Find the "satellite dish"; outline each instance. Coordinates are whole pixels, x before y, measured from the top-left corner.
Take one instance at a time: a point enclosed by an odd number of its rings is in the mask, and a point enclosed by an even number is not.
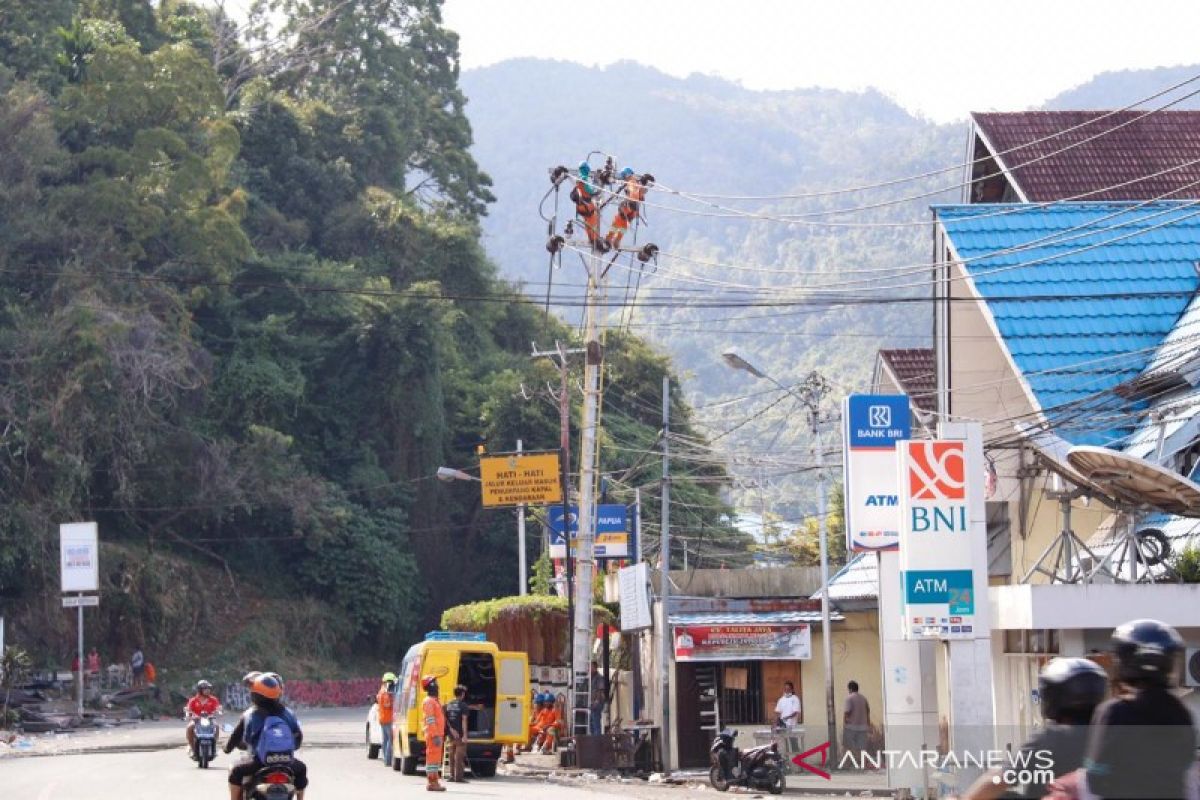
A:
[[[1048,468],[1073,485],[1109,505],[1114,505],[1108,498],[1105,490],[1092,482],[1068,463],[1067,454],[1073,448],[1070,443],[1050,431],[1023,423],[1017,423],[1015,427],[1031,444]]]
[[[1090,483],[1096,485],[1107,495],[1125,504],[1139,508],[1148,507],[1179,516],[1200,517],[1200,486],[1175,472],[1140,458],[1107,448],[1092,446],[1076,446],[1067,453],[1067,463]]]

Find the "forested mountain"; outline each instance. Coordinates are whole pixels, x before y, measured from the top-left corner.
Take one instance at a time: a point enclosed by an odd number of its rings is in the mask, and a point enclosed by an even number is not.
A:
[[[1049,110],[1076,110],[1109,109],[1123,107],[1141,98],[1150,97],[1171,86],[1184,82],[1200,73],[1200,64],[1152,69],[1114,71],[1102,73],[1086,83],[1063,92],[1047,101],[1043,107]],[[1196,91],[1199,87],[1194,83],[1190,83],[1177,92],[1141,105],[1142,108],[1152,109],[1168,106],[1173,109],[1200,109],[1200,94],[1185,98],[1177,103],[1171,103],[1173,99]]]
[[[672,195],[670,190],[735,195],[818,193],[932,171],[960,160],[965,133],[963,125],[938,126],[914,117],[878,92],[850,93],[816,88],[781,92],[754,92],[720,79],[696,76],[681,80],[628,62],[601,69],[560,62],[518,60],[464,73],[463,84],[475,135],[474,155],[492,177],[497,200],[484,222],[485,246],[506,276],[524,281],[528,294],[544,298],[547,276],[546,227],[537,204],[549,187],[546,169],[558,163],[574,166],[593,149],[616,155],[622,164],[653,173],[661,186],[652,189],[638,241],[658,243],[664,254],[641,287],[674,286],[693,295],[737,297],[735,284],[780,289],[847,283],[886,296],[885,281],[871,281],[868,270],[929,263],[929,203],[957,200],[957,171],[878,190],[791,200],[759,201],[714,200],[719,210]],[[816,308],[698,309],[681,300],[674,307],[636,309],[630,326],[669,353],[683,372],[688,395],[701,405],[772,388],[724,365],[719,354],[732,345],[782,383],[794,383],[816,367],[835,382],[838,394],[865,386],[878,346],[928,346],[929,311],[922,305]],[[721,444],[730,453],[762,451],[778,435],[768,464],[739,469],[750,488],[738,495],[750,508],[765,502],[792,517],[809,509],[798,498],[808,454],[806,423],[789,400],[765,409],[775,398],[770,395],[701,412],[714,435],[755,417]],[[567,258],[553,277],[557,286],[580,283],[579,259]],[[742,214],[808,213],[814,216],[786,223],[737,217]],[[815,213],[867,204],[883,204],[863,213],[819,216]],[[920,294],[912,277],[890,294]],[[621,297],[631,273],[616,271],[613,280]],[[559,216],[573,214],[565,197],[560,200]],[[760,495],[760,467],[770,488]]]
[[[341,652],[395,656],[449,604],[516,591],[514,514],[483,510],[476,487],[433,480],[440,465],[469,468],[481,437],[495,450],[557,447],[558,405],[540,389],[558,377],[550,365],[529,358],[530,340],[571,340],[571,333],[501,280],[479,244],[479,220],[492,199],[490,180],[467,151],[473,140],[458,87],[456,38],[441,26],[437,0],[262,2],[242,25],[196,4],[142,0],[17,0],[0,8],[0,525],[0,601],[13,639],[62,664],[74,641],[70,618],[58,606],[58,522],[95,518],[101,529],[102,602],[88,636],[107,653],[126,652],[140,641],[159,658],[241,666]],[[670,364],[630,335],[609,338],[609,365],[628,397],[646,397],[610,429],[604,467],[625,472],[656,439],[661,377]],[[679,464],[680,525],[702,527],[721,546],[745,550],[724,520],[723,469]],[[689,410],[677,396],[673,408],[681,433],[692,435]]]
[[[653,241],[664,251],[657,269],[641,286],[676,286],[697,294],[737,298],[734,284],[794,290],[806,286],[843,285],[861,297],[923,296],[927,272],[913,271],[904,279],[872,279],[883,268],[929,265],[931,242],[929,205],[958,200],[967,123],[936,125],[909,113],[876,91],[853,93],[814,88],[769,92],[751,91],[720,79],[700,76],[678,79],[630,62],[599,69],[553,61],[515,60],[464,73],[463,85],[475,134],[474,154],[491,176],[497,201],[484,221],[485,245],[505,276],[523,281],[530,296],[544,297],[547,274],[545,227],[537,205],[548,188],[547,167],[560,163],[573,166],[594,149],[613,154],[636,169],[652,172],[662,186],[651,190],[641,242]],[[816,367],[836,383],[835,395],[865,388],[877,348],[930,346],[930,312],[924,304],[700,310],[680,301],[673,306],[636,309],[632,325],[670,355],[683,373],[686,392],[701,408],[700,417],[713,435],[737,428],[722,444],[742,479],[737,497],[746,508],[769,507],[792,518],[812,512],[805,462],[810,460],[804,421],[792,403],[767,395],[734,404],[723,401],[772,387],[725,367],[719,355],[731,345],[782,383],[793,383]],[[1047,108],[1115,108],[1153,94],[1196,73],[1194,66],[1168,69],[1106,73],[1047,102]],[[810,195],[789,200],[706,199],[722,208],[689,201],[671,190],[718,195]],[[927,178],[836,195],[811,195],[939,171]],[[553,279],[559,287],[580,281],[578,261],[565,260]],[[809,214],[782,224],[745,215]],[[622,296],[628,272],[613,278]],[[1195,97],[1171,107],[1200,108]],[[852,213],[824,214],[832,209],[860,209]],[[558,214],[572,214],[564,198]]]

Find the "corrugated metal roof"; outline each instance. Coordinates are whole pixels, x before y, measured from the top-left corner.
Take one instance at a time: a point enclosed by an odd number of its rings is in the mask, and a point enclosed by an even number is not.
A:
[[[1104,444],[1128,435],[1133,427],[1119,416],[1129,405],[1108,391],[1140,374],[1151,362],[1156,349],[1178,321],[1200,283],[1195,265],[1200,258],[1200,208],[1192,203],[1167,202],[1139,205],[1131,203],[1074,203],[1043,206],[1014,204],[935,206],[937,216],[991,314],[1017,366],[1032,389],[1042,410],[1054,421],[1061,436],[1074,443]]]
[[[936,410],[936,363],[934,351],[930,348],[915,348],[911,349],[894,349],[880,350],[879,355],[899,381],[903,390],[910,398],[912,403],[922,410],[931,412]]]
[[[748,625],[814,623],[822,621],[820,611],[788,611],[786,612],[737,612],[715,613],[673,614],[668,617],[671,625]],[[830,620],[840,621],[845,619],[840,613],[830,610]]]
[[[1149,115],[1140,109],[1117,112],[1093,111],[1043,111],[971,114],[978,127],[1006,165],[1009,178],[1020,187],[1026,197],[1034,202],[1059,200],[1095,192],[1088,200],[1138,200],[1165,197],[1180,199],[1200,197],[1200,163],[1188,163],[1200,158],[1200,111],[1161,110]]]
[[[1173,555],[1190,546],[1200,546],[1200,519],[1184,517],[1160,513],[1153,513],[1140,516],[1133,525],[1134,530],[1139,531],[1150,528],[1161,530],[1169,543]],[[1087,544],[1097,558],[1101,560],[1121,545],[1122,539],[1117,535],[1121,532],[1116,515],[1112,515],[1101,524]],[[1117,578],[1127,580],[1131,578],[1126,560],[1112,565],[1112,570]],[[1161,576],[1166,572],[1162,566],[1155,566],[1149,570],[1154,576]],[[1127,559],[1127,553],[1117,556]]]
[[[834,603],[841,601],[878,599],[878,556],[871,552],[864,552],[857,555],[829,579],[830,601]],[[819,599],[822,593],[818,591],[812,596]]]

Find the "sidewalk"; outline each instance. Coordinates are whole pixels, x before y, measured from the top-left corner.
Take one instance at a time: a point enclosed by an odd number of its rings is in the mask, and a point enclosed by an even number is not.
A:
[[[786,775],[786,793],[813,796],[823,795],[865,797],[892,797],[894,792],[888,789],[885,771],[833,772],[828,780],[811,773],[796,771]],[[559,757],[555,755],[520,754],[514,764],[501,765],[501,769],[507,774],[546,778],[550,780],[577,781],[610,781],[626,783],[639,782],[638,779],[624,778],[615,772],[559,766]],[[689,769],[673,772],[669,778],[656,780],[652,778],[650,782],[694,788],[708,785],[708,770]]]

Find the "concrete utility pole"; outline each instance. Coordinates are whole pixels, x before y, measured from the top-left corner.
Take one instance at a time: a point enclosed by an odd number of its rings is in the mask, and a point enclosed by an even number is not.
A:
[[[661,757],[664,774],[670,772],[671,741],[670,728],[671,657],[673,644],[673,636],[669,625],[670,569],[670,501],[669,444],[670,378],[664,374],[663,383],[662,479],[661,498],[662,510],[660,556],[661,560],[660,581],[660,598],[661,626],[659,664],[661,678],[660,691],[662,713],[661,742]]]
[[[590,681],[591,643],[594,635],[593,614],[594,546],[598,473],[597,433],[601,400],[600,387],[600,372],[603,359],[603,349],[598,337],[597,304],[605,281],[602,261],[594,251],[584,259],[587,270],[587,298],[584,323],[585,360],[583,390],[583,414],[581,429],[579,518],[576,545],[576,587],[574,627],[575,633],[572,663],[573,685],[577,700],[572,728],[577,736],[589,733],[590,712],[581,715],[579,704],[586,697],[590,697]]]
[[[730,367],[750,373],[754,377],[767,380],[795,399],[807,409],[811,435],[815,451],[815,462],[818,486],[818,513],[820,562],[822,583],[821,596],[822,654],[824,664],[827,725],[829,747],[828,756],[830,763],[836,764],[839,750],[836,733],[836,713],[830,628],[828,542],[826,511],[827,491],[824,458],[819,429],[821,403],[832,388],[827,379],[814,369],[796,388],[786,386],[753,365],[734,350],[727,350],[721,356]]]
[[[570,525],[570,407],[568,355],[586,352],[582,349],[568,349],[560,342],[556,342],[554,350],[540,352],[535,343],[531,349],[534,358],[546,357],[556,361],[560,375],[560,385],[558,397],[560,416],[560,475],[562,495],[562,514],[564,533],[567,609],[570,638],[568,654],[574,663],[576,629],[574,624],[575,614],[575,586]],[[567,718],[574,719],[575,694],[572,690],[568,695]]]
[[[822,587],[821,596],[822,654],[825,667],[825,692],[830,762],[836,765],[839,751],[836,733],[836,714],[830,626],[828,537],[827,528],[827,481],[824,468],[824,457],[819,428],[821,403],[832,387],[819,372],[812,371],[795,393],[808,410],[810,430],[815,451],[815,459],[818,487],[818,514],[820,561]]]
[[[519,596],[527,596],[528,588],[528,575],[526,545],[526,508],[524,504],[520,504],[517,509],[519,564]],[[516,448],[518,453],[523,452],[523,440],[518,439]]]

